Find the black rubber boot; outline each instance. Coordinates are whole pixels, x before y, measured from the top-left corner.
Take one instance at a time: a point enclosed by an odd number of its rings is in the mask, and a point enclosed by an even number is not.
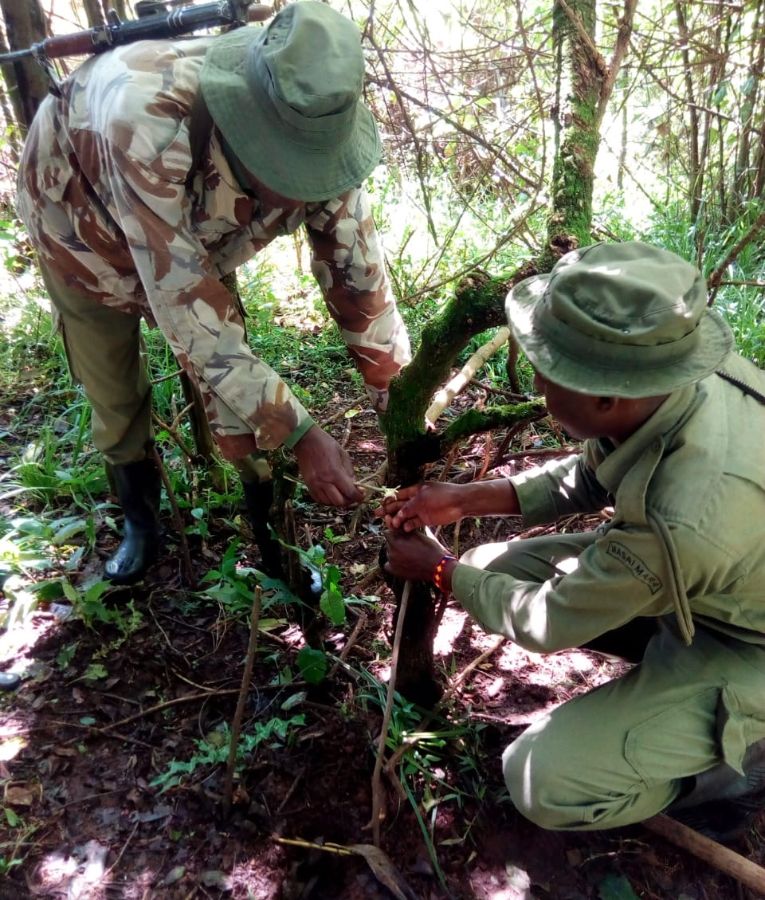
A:
[[[124,534],[122,542],[115,553],[105,564],[105,577],[116,584],[128,584],[140,579],[156,556],[159,539],[159,507],[161,487],[161,477],[152,458],[147,458],[141,461],[122,465],[108,464],[108,470],[124,514]]]
[[[723,762],[692,779],[688,791],[666,809],[669,815],[686,825],[719,842],[726,842],[740,836],[746,831],[755,815],[765,808],[765,739],[748,747],[743,760],[743,775]]]
[[[261,553],[261,569],[269,576],[275,578],[284,578],[284,573],[281,548],[279,543],[273,536],[269,528],[269,514],[274,498],[274,487],[272,479],[258,482],[243,481],[244,497],[249,521],[255,541]]]

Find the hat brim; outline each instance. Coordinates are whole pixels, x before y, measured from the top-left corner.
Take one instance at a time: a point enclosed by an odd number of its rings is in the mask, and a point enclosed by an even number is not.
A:
[[[359,101],[353,128],[347,139],[328,148],[308,147],[304,142],[296,143],[286,131],[280,129],[249,88],[245,75],[246,56],[253,44],[261,41],[265,30],[259,27],[242,27],[215,38],[206,54],[200,77],[201,90],[212,118],[243,165],[270,189],[287,198],[309,202],[331,199],[362,183],[378,164],[381,152],[380,139],[372,113]]]
[[[700,338],[694,352],[678,363],[662,364],[636,353],[631,354],[630,363],[617,366],[612,362],[601,364],[593,358],[582,359],[562,346],[553,346],[537,329],[534,319],[534,309],[544,294],[551,275],[545,274],[526,279],[511,290],[506,299],[506,313],[513,334],[533,366],[546,380],[580,393],[597,396],[612,396],[633,399],[666,394],[699,381],[717,370],[734,346],[733,334],[717,311],[708,309],[699,324]]]

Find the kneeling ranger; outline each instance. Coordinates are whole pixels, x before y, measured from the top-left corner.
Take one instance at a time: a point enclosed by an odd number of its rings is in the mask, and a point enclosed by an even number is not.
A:
[[[573,437],[584,441],[581,453],[515,477],[462,486],[432,483],[405,489],[386,505],[390,572],[402,577],[437,580],[482,625],[537,653],[584,647],[617,654],[639,664],[622,677],[561,705],[508,746],[502,762],[513,804],[532,821],[552,829],[599,829],[635,823],[667,808],[721,839],[735,832],[764,798],[765,770],[765,376],[732,350],[732,334],[719,316],[707,308],[705,282],[696,269],[672,253],[638,242],[596,245],[565,255],[550,273],[520,282],[506,300],[509,323],[536,372],[535,382],[551,413]],[[527,526],[614,506],[614,517],[595,533],[558,535],[480,546],[458,559],[416,529],[482,515],[521,515]]]

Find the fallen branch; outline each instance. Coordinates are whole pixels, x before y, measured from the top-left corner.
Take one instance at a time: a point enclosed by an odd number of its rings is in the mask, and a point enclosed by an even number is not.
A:
[[[257,646],[258,627],[260,618],[262,603],[262,588],[257,584],[254,589],[254,595],[251,616],[249,641],[236,710],[231,728],[229,752],[223,791],[222,807],[224,817],[228,816],[230,810],[233,792],[233,783],[236,759],[236,754],[245,706],[251,680]]]
[[[509,327],[504,326],[499,328],[494,337],[473,354],[458,373],[440,390],[436,394],[425,414],[426,422],[433,424],[459,393],[468,385],[488,359],[492,357],[508,339],[510,335]]]
[[[133,722],[173,706],[198,700],[208,700],[212,694],[208,691],[203,693],[191,694],[159,703],[114,723],[102,727],[102,728],[92,730],[99,734],[107,734],[114,729]],[[213,695],[222,696],[233,694],[238,694],[239,689],[231,689],[216,690]]]
[[[765,869],[738,853],[705,836],[664,814],[659,814],[642,822],[643,826],[688,851],[713,867],[735,879],[758,894],[765,895]]]

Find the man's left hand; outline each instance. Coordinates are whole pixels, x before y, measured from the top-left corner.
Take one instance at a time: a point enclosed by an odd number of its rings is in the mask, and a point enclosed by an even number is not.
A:
[[[431,580],[436,566],[443,556],[449,554],[448,550],[437,541],[420,532],[407,532],[397,529],[390,529],[385,532],[388,558],[385,567],[386,571],[400,578],[423,581]]]

